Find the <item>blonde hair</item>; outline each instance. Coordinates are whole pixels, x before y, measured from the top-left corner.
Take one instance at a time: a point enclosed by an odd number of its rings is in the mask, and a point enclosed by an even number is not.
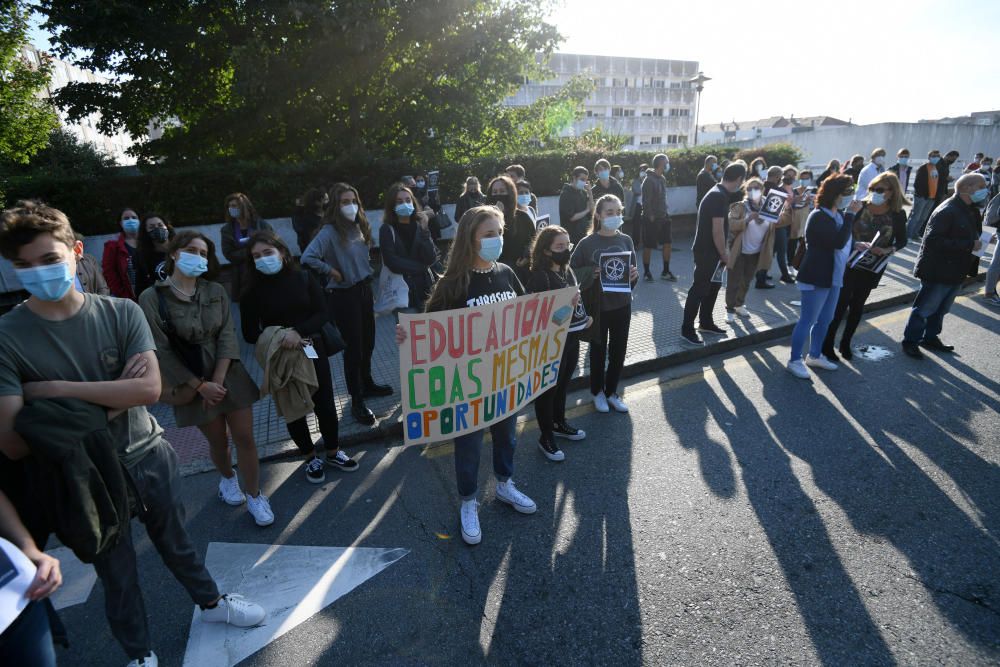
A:
[[[874,178],[869,184],[869,193],[866,197],[866,200],[871,201],[871,191],[874,187],[889,185],[893,191],[891,196],[887,197],[886,201],[891,211],[896,212],[901,211],[906,204],[910,203],[902,192],[901,185],[898,178],[894,172],[889,171],[885,171]]]
[[[499,222],[502,236],[503,228],[503,216],[497,207],[490,205],[472,207],[464,213],[458,224],[457,230],[448,257],[445,273],[435,285],[425,306],[425,312],[436,312],[454,308],[464,303],[467,297],[471,271],[478,255],[478,244],[475,237],[478,227],[489,219],[495,219]]]

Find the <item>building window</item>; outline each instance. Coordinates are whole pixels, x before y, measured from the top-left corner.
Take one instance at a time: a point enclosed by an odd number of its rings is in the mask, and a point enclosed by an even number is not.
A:
[[[594,78],[593,81],[595,86],[598,87],[605,87],[605,79],[601,77],[602,78]]]
[[[612,78],[612,87],[619,88],[628,87],[628,78],[621,79],[617,78]]]
[[[654,145],[658,145],[662,144],[662,137],[660,136],[652,136],[650,139],[650,144]]]
[[[677,135],[677,142],[675,143],[682,144],[687,144],[688,140],[687,135]]]
[[[612,107],[612,117],[633,117],[636,115],[636,111],[634,108],[632,109],[620,107]]]
[[[652,116],[657,117],[663,117],[664,115],[664,109],[662,108],[657,108],[652,110]]]
[[[635,137],[634,135],[626,138],[626,140],[625,144],[628,145],[635,145]]]
[[[690,117],[690,109],[686,108],[670,108],[670,117]]]
[[[670,84],[670,88],[673,89],[677,89],[681,88],[681,82],[671,82]]]
[[[654,80],[653,83],[653,87],[656,88],[666,88],[666,81],[664,80]]]
[[[587,109],[585,113],[586,117],[593,117],[597,114],[591,109]]]
[[[667,139],[667,143],[672,145],[678,143],[677,138],[678,140],[678,135],[670,134],[672,135],[668,135]]]

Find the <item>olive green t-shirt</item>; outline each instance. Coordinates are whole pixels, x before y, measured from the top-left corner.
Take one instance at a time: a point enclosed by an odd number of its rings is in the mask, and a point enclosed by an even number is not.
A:
[[[113,381],[119,379],[127,360],[135,354],[155,350],[155,344],[147,322],[139,306],[131,300],[91,294],[84,294],[84,304],[78,313],[64,321],[50,321],[39,317],[22,304],[0,318],[0,396],[22,395],[22,384],[37,381],[57,380],[81,382]],[[120,460],[128,467],[140,460],[155,446],[162,436],[162,429],[143,405],[129,409],[110,422],[108,428],[117,445]]]

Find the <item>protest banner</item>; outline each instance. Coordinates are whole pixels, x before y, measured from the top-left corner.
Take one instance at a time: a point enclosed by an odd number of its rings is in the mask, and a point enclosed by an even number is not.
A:
[[[551,224],[551,219],[550,215],[546,214],[547,215],[538,216],[535,221],[536,227],[536,232],[540,231]]]
[[[405,445],[431,443],[474,432],[516,414],[518,410],[555,384],[574,309],[572,302],[578,288],[571,287],[532,294],[483,306],[420,314],[399,313],[399,322],[408,335],[400,350],[401,407]]]
[[[600,264],[600,275],[601,285],[604,292],[631,292],[630,274],[631,252],[613,252],[611,253],[602,253],[599,258]]]
[[[776,222],[787,199],[788,195],[782,190],[778,188],[771,188],[764,197],[764,200],[759,215],[764,219],[770,222]]]
[[[440,174],[438,170],[433,170],[428,172],[427,173],[426,186],[428,194],[435,193],[439,191],[439,176]]]

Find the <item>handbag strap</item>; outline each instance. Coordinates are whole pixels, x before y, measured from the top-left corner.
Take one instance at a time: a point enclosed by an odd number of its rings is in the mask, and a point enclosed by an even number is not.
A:
[[[169,317],[167,309],[166,300],[162,290],[158,288],[154,290],[158,299],[158,311],[163,329],[169,339],[177,335],[172,321]]]

